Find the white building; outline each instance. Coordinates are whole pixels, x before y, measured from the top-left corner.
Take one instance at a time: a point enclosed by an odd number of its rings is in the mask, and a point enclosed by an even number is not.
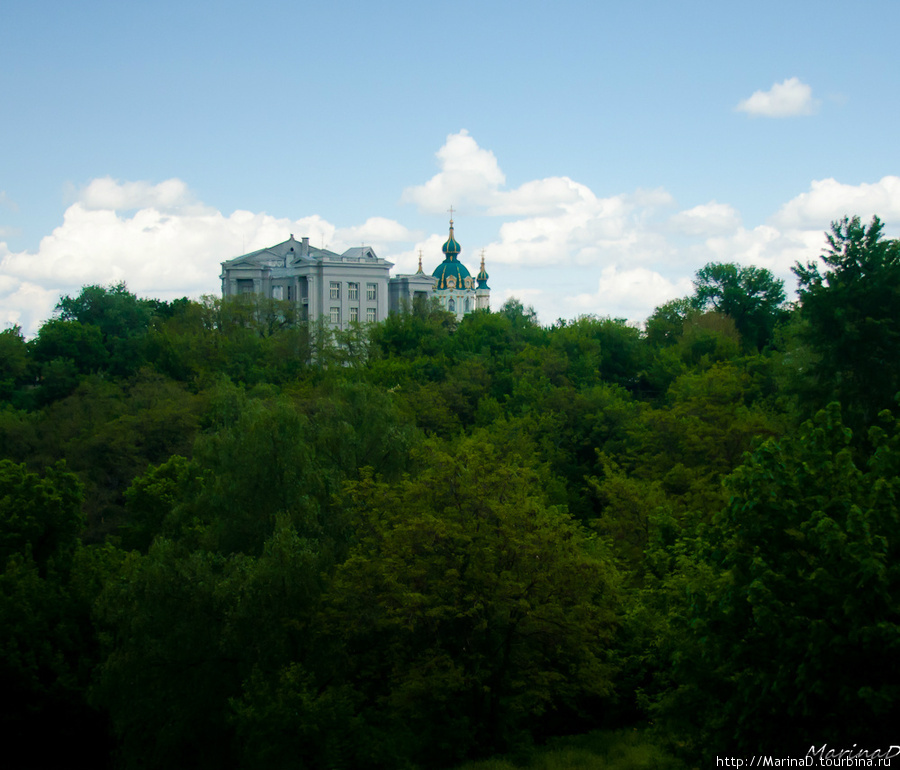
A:
[[[354,322],[368,323],[385,320],[389,312],[399,312],[412,307],[417,300],[438,296],[442,306],[460,318],[467,313],[480,308],[489,309],[489,291],[483,257],[479,274],[475,280],[457,258],[461,248],[454,238],[451,219],[449,240],[442,246],[445,258],[430,277],[423,272],[420,256],[418,272],[390,277],[391,262],[380,259],[370,247],[354,247],[340,254],[310,246],[307,236],[298,241],[292,236],[285,242],[240,256],[222,263],[222,294],[226,297],[252,293],[297,304],[301,321],[322,318],[334,328],[346,328]]]

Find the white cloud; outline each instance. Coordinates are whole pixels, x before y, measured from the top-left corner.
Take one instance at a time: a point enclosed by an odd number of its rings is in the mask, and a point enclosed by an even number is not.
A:
[[[740,217],[737,211],[730,205],[710,201],[709,203],[696,206],[690,209],[682,211],[672,217],[669,222],[675,230],[686,235],[711,235],[735,230],[740,224]]]
[[[706,243],[710,261],[727,262],[735,262],[744,265],[753,265],[771,270],[777,276],[792,282],[791,267],[798,261],[805,262],[815,258],[819,255],[824,238],[822,229],[808,229],[782,230],[767,224],[749,230],[740,228],[732,234],[708,239]]]
[[[442,234],[433,234],[422,240],[416,241],[411,249],[400,251],[386,251],[384,256],[394,264],[393,274],[409,274],[417,272],[419,254],[421,250],[423,261],[423,271],[427,273],[431,272],[443,258],[441,248],[447,238],[447,233]],[[471,260],[463,260],[467,265]]]
[[[381,217],[371,217],[361,225],[339,229],[335,232],[335,236],[338,241],[349,246],[358,246],[363,244],[373,247],[380,256],[384,256],[384,252],[390,244],[415,240],[415,234],[396,221]]]
[[[527,182],[510,192],[494,191],[487,213],[493,216],[531,216],[543,214],[561,213],[584,204],[589,205],[597,199],[589,188],[573,181],[567,177],[555,177]]]
[[[451,134],[437,154],[441,170],[423,185],[407,188],[403,193],[402,199],[417,205],[420,210],[432,213],[442,213],[451,206],[460,207],[470,204],[482,205],[490,202],[496,194],[496,190],[506,181],[493,153],[480,147],[464,128],[458,134]]]
[[[585,185],[566,177],[552,177],[528,181],[511,190],[504,190],[505,177],[494,154],[480,147],[464,129],[459,134],[451,134],[437,155],[442,169],[425,184],[405,189],[403,199],[428,212],[442,212],[456,202],[468,212],[506,219],[500,226],[499,239],[486,247],[490,262],[512,265],[554,266],[607,264],[610,259],[625,258],[642,261],[669,254],[670,250],[661,237],[646,226],[657,210],[672,205],[672,198],[664,189],[644,190],[602,198]]]
[[[48,318],[59,299],[59,293],[30,282],[19,280],[11,276],[0,275],[0,324],[0,328],[7,328],[17,324],[27,333],[35,331],[40,322]],[[0,244],[0,257],[4,252],[5,244]]]
[[[198,204],[184,182],[174,178],[155,184],[143,181],[131,182],[120,182],[109,177],[93,179],[78,195],[77,200],[86,210],[99,210],[122,211],[150,208],[167,212],[191,210],[196,209]]]
[[[750,115],[769,117],[786,117],[813,114],[818,110],[819,100],[813,98],[811,87],[795,77],[787,79],[781,83],[774,84],[769,91],[756,91],[748,98],[743,100],[737,105],[736,110],[745,112]]]
[[[808,192],[804,192],[782,205],[767,223],[751,229],[737,228],[732,232],[721,233],[706,240],[705,249],[714,260],[726,262],[730,261],[765,267],[792,285],[794,280],[791,269],[796,262],[805,263],[819,256],[825,244],[825,234],[831,222],[846,216],[858,215],[866,222],[875,214],[890,226],[900,225],[900,177],[886,176],[877,182],[854,185],[843,184],[831,179],[813,181]]]
[[[437,197],[451,189],[474,213],[498,219],[497,237],[486,248],[491,285],[523,285],[523,275],[542,288],[532,295],[542,320],[584,313],[609,314],[640,322],[660,303],[692,292],[691,279],[695,271],[710,261],[730,261],[767,268],[793,286],[792,265],[815,258],[821,251],[824,232],[830,221],[846,213],[875,213],[900,222],[900,177],[887,177],[873,185],[841,185],[831,180],[813,183],[810,191],[785,204],[768,222],[749,229],[743,226],[740,214],[732,205],[714,200],[665,216],[675,202],[666,190],[657,189],[600,197],[587,186],[562,176],[528,181],[511,190],[504,189],[505,177],[494,154],[484,150],[465,132],[450,136],[438,156],[442,164],[440,172],[423,186],[408,188],[404,197],[427,211],[442,212],[451,202]],[[811,90],[794,78],[774,87],[767,95],[750,97],[755,109],[780,114],[812,108]],[[598,291],[566,289],[566,281],[577,287],[597,281]],[[426,258],[437,251],[438,237],[425,242]],[[497,296],[525,296],[525,289],[503,290]],[[414,270],[415,252],[404,252],[403,262]]]
[[[900,220],[900,176],[886,176],[876,183],[853,185],[842,184],[831,178],[813,181],[808,192],[799,195],[782,206],[773,218],[773,222],[783,227],[814,227],[824,231],[831,222],[846,216],[858,215],[865,221],[876,215],[885,220]]]
[[[591,209],[608,205],[586,186],[566,177],[553,177],[529,181],[512,190],[503,190],[506,179],[493,152],[482,149],[464,128],[458,134],[451,134],[437,154],[441,170],[423,185],[406,188],[402,196],[403,201],[413,203],[422,211],[430,213],[445,213],[451,205],[462,210],[475,211],[491,216],[507,217],[514,216],[523,217],[556,216],[568,213],[589,213]],[[639,191],[644,198],[641,202],[645,205],[669,200],[665,191]]]
[[[641,267],[623,270],[618,265],[611,265],[603,269],[595,292],[585,292],[569,297],[566,304],[569,309],[569,316],[576,309],[578,313],[623,318],[633,323],[642,323],[660,305],[672,299],[689,294],[692,290],[691,280],[686,277],[671,280],[654,270]]]

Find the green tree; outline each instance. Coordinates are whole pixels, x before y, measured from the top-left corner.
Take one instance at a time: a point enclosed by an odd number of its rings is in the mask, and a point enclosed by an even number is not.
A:
[[[201,436],[195,446],[194,457],[209,475],[192,504],[200,522],[208,528],[204,546],[217,552],[258,554],[265,540],[272,534],[278,514],[286,516],[305,534],[317,533],[324,522],[320,518],[327,480],[317,473],[312,442],[308,441],[309,420],[289,399],[282,397],[270,401],[261,399],[243,400],[235,419],[214,433]]]
[[[7,460],[0,460],[0,566],[15,553],[22,554],[34,559],[43,574],[53,567],[68,567],[84,522],[81,510],[82,498],[82,487],[76,476],[66,470],[65,463],[59,463],[47,469],[43,478],[27,470],[24,464],[20,465]]]
[[[416,358],[422,355],[435,356],[441,353],[451,333],[456,329],[457,323],[454,315],[443,310],[439,306],[431,305],[422,312],[404,313],[392,313],[382,322],[372,327],[370,338],[374,356]]]
[[[173,514],[178,507],[188,507],[190,502],[196,499],[203,481],[199,465],[179,455],[174,455],[160,466],[152,466],[142,475],[136,478],[125,492],[127,517],[126,522],[122,529],[123,546],[129,549],[136,549],[146,553],[155,537],[177,538],[184,534],[185,522]]]
[[[776,279],[768,269],[753,267],[744,267],[731,263],[709,263],[697,272],[694,282],[695,292],[691,302],[695,308],[705,311],[714,310],[732,318],[747,348],[762,349],[773,341],[775,327],[784,317],[785,294],[782,280]]]
[[[101,764],[109,747],[102,717],[85,703],[85,693],[97,656],[89,608],[97,592],[90,587],[90,576],[96,573],[77,538],[83,521],[81,510],[81,484],[61,463],[47,468],[42,476],[4,459],[0,464],[0,675],[4,696],[0,711],[0,728],[8,751],[18,764],[35,767],[58,766],[74,751]]]
[[[568,379],[577,387],[591,386],[599,379],[620,385],[634,392],[640,390],[645,374],[646,358],[645,349],[639,329],[628,326],[625,320],[582,316],[575,320],[568,322],[560,320],[551,328],[549,336],[551,347],[564,351],[568,359]]]
[[[40,328],[37,336],[28,343],[29,353],[33,360],[41,365],[59,359],[71,361],[79,374],[87,374],[103,370],[107,367],[109,360],[108,352],[104,345],[101,331],[99,327],[71,319],[57,319],[47,320]]]
[[[25,341],[19,326],[14,326],[0,331],[0,402],[12,400],[14,393],[25,384],[28,366],[27,350]]]
[[[387,747],[426,762],[436,750],[448,758],[505,746],[541,714],[583,696],[610,694],[613,676],[606,644],[613,630],[617,579],[612,564],[569,516],[545,503],[539,475],[515,456],[503,456],[484,440],[466,439],[450,452],[432,441],[420,457],[421,468],[415,478],[391,485],[368,478],[348,486],[349,503],[356,515],[358,543],[336,574],[330,605],[330,628],[346,640],[341,666],[364,700],[366,717],[382,751]]]
[[[323,668],[314,611],[322,589],[322,573],[331,565],[314,540],[300,536],[286,515],[279,515],[272,532],[257,556],[214,554],[157,536],[145,556],[132,552],[96,602],[96,613],[105,644],[105,657],[97,672],[91,692],[92,702],[108,711],[120,743],[120,764],[125,767],[166,768],[186,763],[199,768],[262,767],[306,767],[305,759],[329,754],[328,743],[337,746],[354,714],[327,696],[320,698],[322,687],[297,693],[309,680],[300,675],[308,661],[311,669]],[[312,766],[330,766],[324,761]]]
[[[855,458],[836,403],[804,425],[799,435],[765,442],[727,482],[732,499],[703,537],[695,564],[672,577],[679,598],[671,608],[672,662],[676,685],[668,695],[668,712],[679,721],[693,722],[694,737],[707,754],[722,750],[749,751],[760,747],[797,756],[814,744],[881,747],[896,739],[896,712],[900,701],[900,666],[895,652],[900,633],[897,598],[900,582],[897,495],[900,484],[900,433],[897,422],[884,413],[884,426],[871,429],[872,452],[864,462]]]
[[[690,298],[681,298],[672,300],[657,307],[646,322],[646,339],[653,347],[666,347],[675,344],[681,336],[685,320],[693,308]]]
[[[116,337],[145,331],[158,304],[154,301],[138,299],[134,294],[128,291],[124,281],[107,287],[96,285],[85,286],[77,297],[63,296],[56,306],[58,317],[63,320],[77,321],[83,324],[97,326],[105,338]]]
[[[854,429],[870,425],[881,409],[895,408],[895,397],[900,389],[900,322],[896,309],[900,304],[900,241],[884,239],[882,222],[875,216],[867,228],[858,217],[846,218],[832,224],[825,251],[821,257],[826,270],[821,273],[819,264],[813,262],[793,267],[799,281],[801,325],[800,338],[813,352],[812,370],[799,383],[807,409],[818,409],[831,400],[839,400],[845,409],[845,419]]]
[[[154,314],[161,306],[156,300],[140,299],[128,290],[124,281],[107,287],[95,285],[85,286],[77,297],[63,296],[55,308],[60,321],[79,323],[87,327],[98,328],[108,355],[108,366],[111,372],[117,375],[127,375],[137,370],[144,362],[144,339]]]
[[[183,766],[202,768],[233,768],[234,747],[229,720],[228,698],[239,696],[242,673],[237,659],[224,640],[225,619],[235,597],[220,587],[243,562],[201,551],[186,555],[173,542],[158,538],[145,557],[132,552],[117,575],[97,601],[96,612],[105,643],[105,657],[97,673],[91,692],[92,703],[108,711],[119,742],[119,761],[123,767],[145,768]]]

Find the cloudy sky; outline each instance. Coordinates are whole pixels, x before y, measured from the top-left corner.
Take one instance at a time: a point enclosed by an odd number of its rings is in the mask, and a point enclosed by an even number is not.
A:
[[[33,334],[61,296],[88,284],[124,281],[138,294],[166,298],[216,293],[220,261],[296,236],[337,251],[367,243],[404,273],[413,271],[420,248],[429,271],[439,263],[451,204],[464,262],[474,271],[484,250],[495,308],[512,294],[535,307],[543,323],[587,313],[643,321],[658,304],[690,292],[693,273],[711,260],[764,266],[791,282],[790,265],[818,257],[829,222],[846,214],[880,215],[890,236],[900,236],[900,48],[900,2],[575,2],[359,2],[101,1],[0,0],[3,38],[0,95],[0,326],[19,324]]]

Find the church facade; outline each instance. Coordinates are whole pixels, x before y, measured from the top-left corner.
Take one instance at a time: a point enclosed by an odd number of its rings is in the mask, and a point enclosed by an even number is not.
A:
[[[390,312],[402,312],[418,301],[438,297],[442,307],[460,318],[476,309],[489,309],[490,288],[482,254],[481,269],[475,279],[458,259],[461,249],[455,237],[451,219],[449,237],[443,248],[444,260],[430,276],[423,272],[421,255],[418,271],[413,274],[390,276],[392,263],[377,256],[371,247],[354,247],[340,254],[311,246],[306,236],[297,242],[292,234],[287,241],[222,262],[221,280],[223,297],[254,294],[295,303],[302,320],[324,319],[330,327],[342,329],[354,324],[383,321]]]
[[[450,219],[449,239],[443,244],[444,261],[433,271],[434,285],[433,293],[439,300],[444,309],[455,314],[459,318],[476,309],[489,309],[490,290],[487,284],[488,276],[485,269],[483,252],[480,271],[474,279],[466,267],[458,258],[462,248],[454,237],[453,219]]]

